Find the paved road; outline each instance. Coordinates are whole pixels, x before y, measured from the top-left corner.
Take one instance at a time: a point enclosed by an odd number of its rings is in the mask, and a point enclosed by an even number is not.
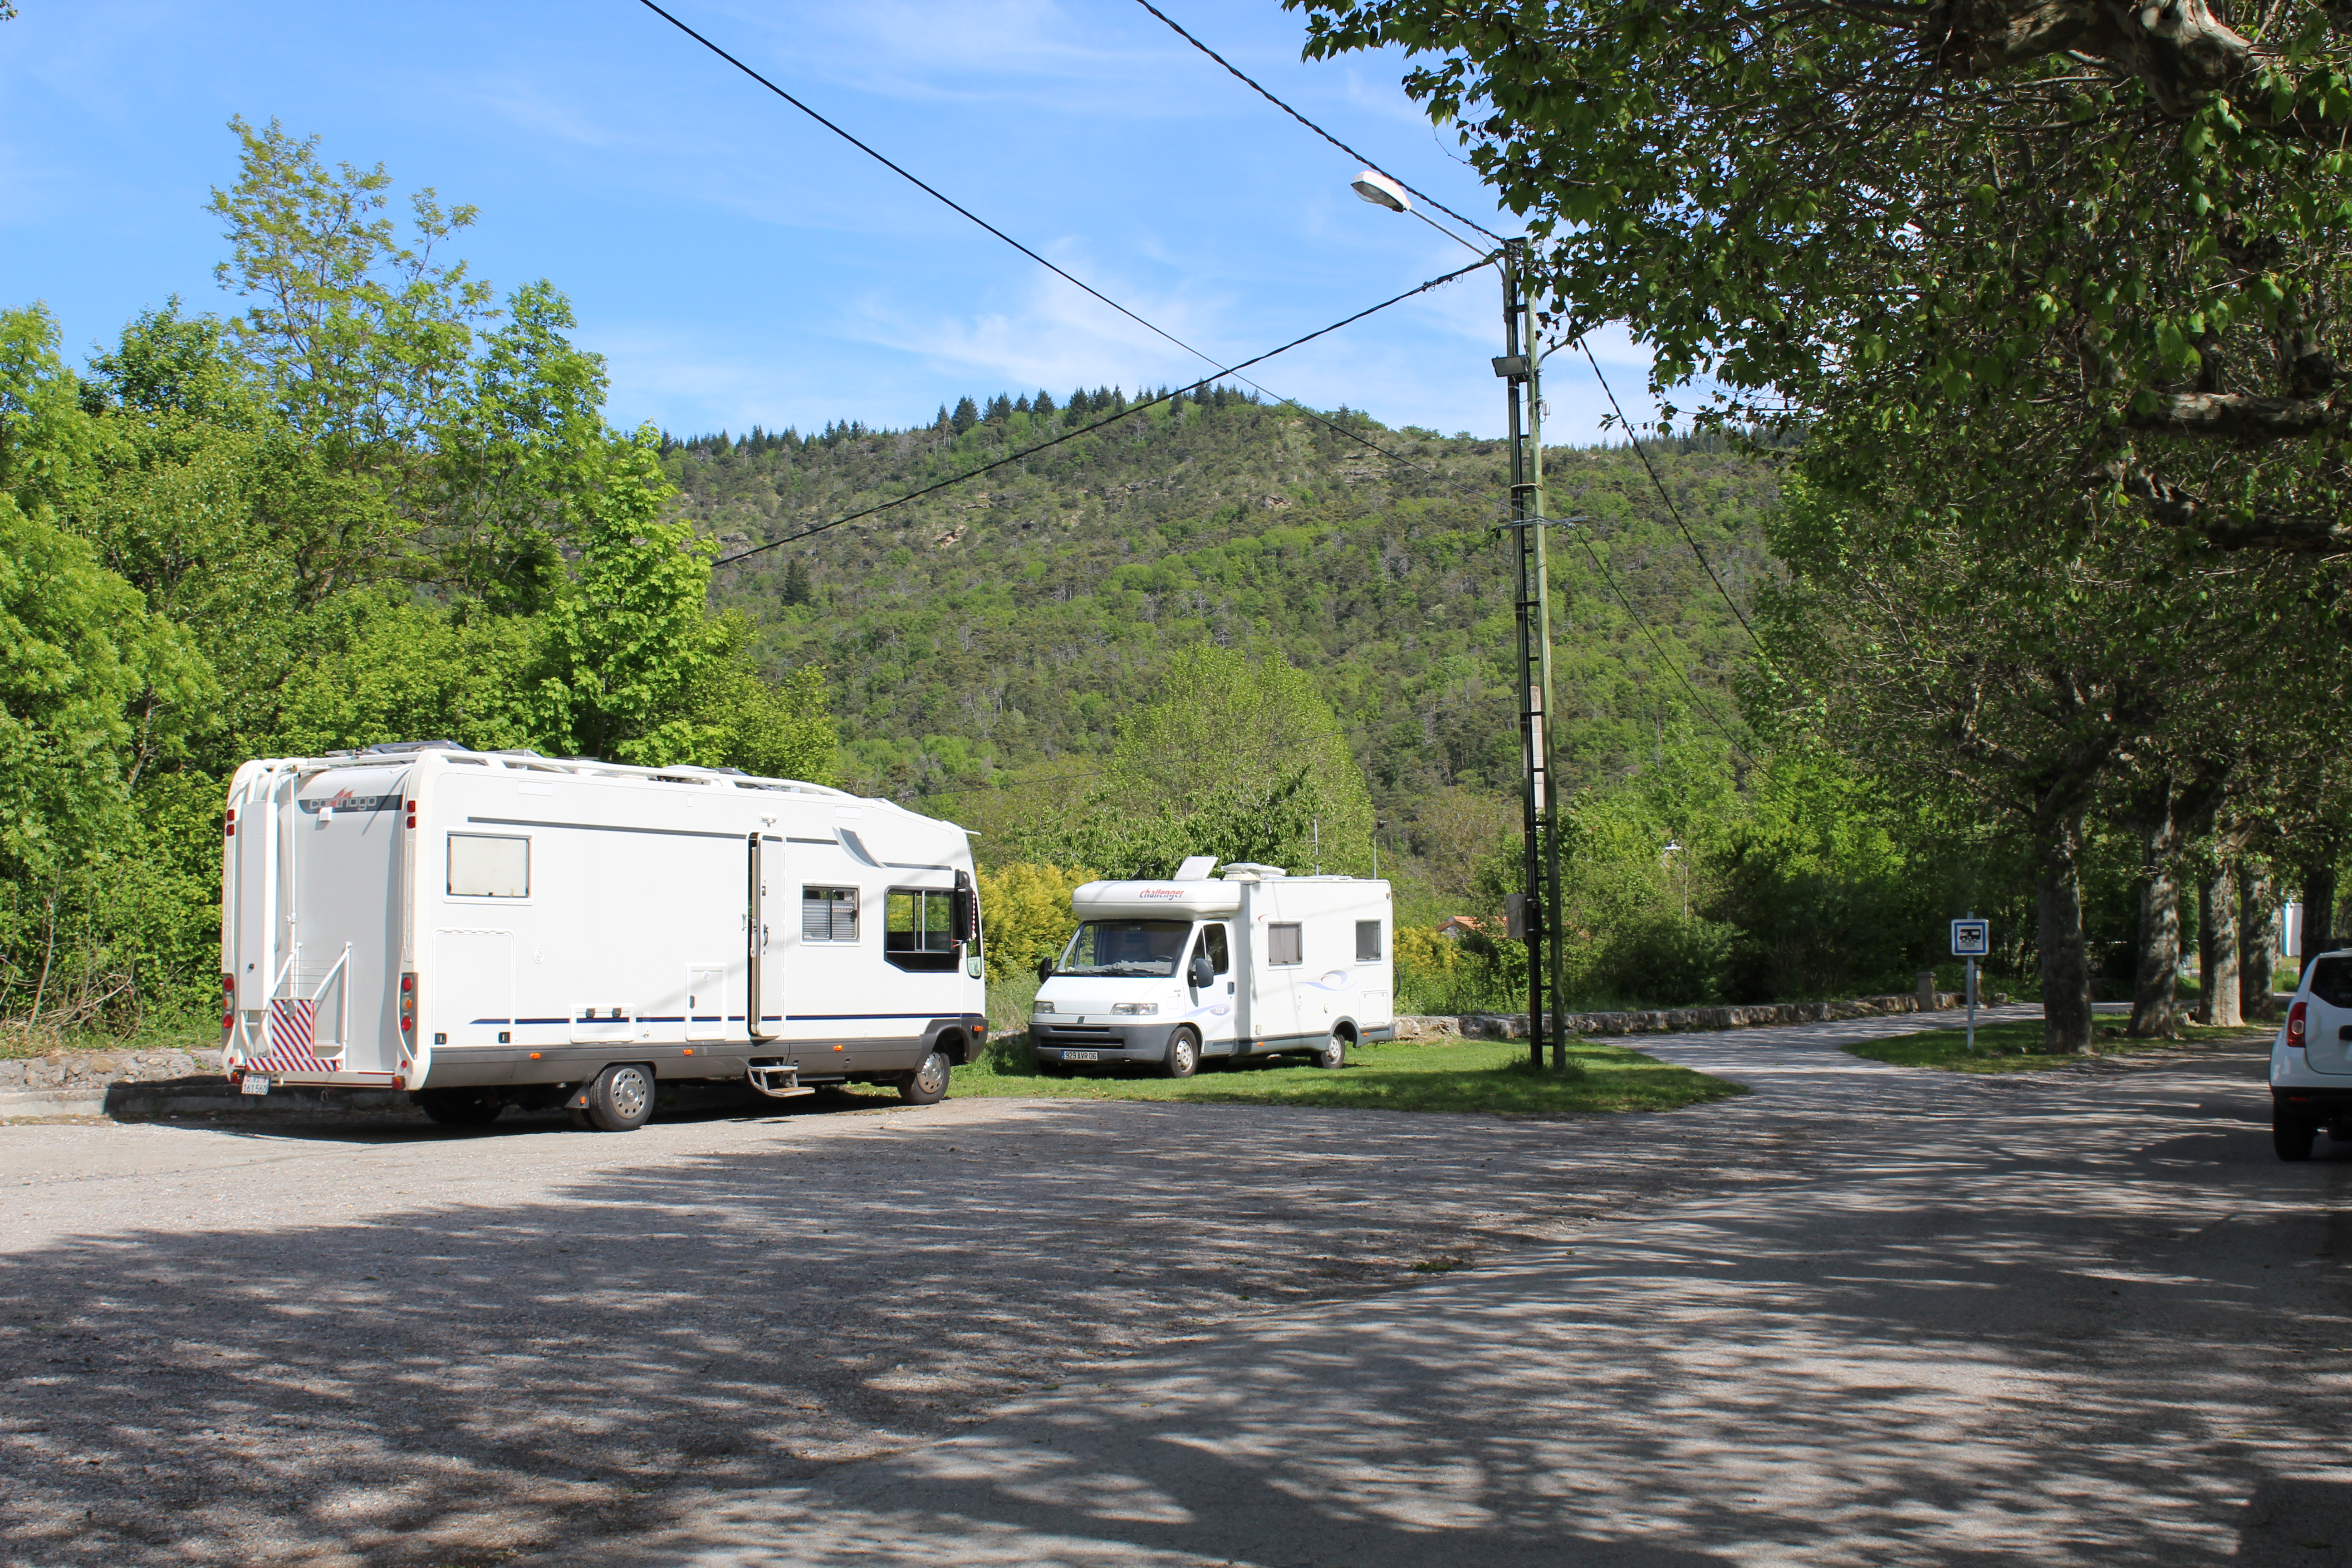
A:
[[[0,1137],[0,1182],[13,1188],[0,1329],[0,1547],[12,1562],[1189,1564],[2115,1563],[2352,1563],[2352,1477],[2341,1464],[2352,1356],[2335,1202],[2352,1157],[2283,1167],[2268,1152],[2257,1055],[2205,1053],[2024,1079],[1957,1079],[1860,1064],[1833,1045],[1895,1021],[1662,1039],[1649,1049],[1755,1085],[1749,1100],[1665,1116],[1549,1123],[1199,1106],[953,1102],[933,1112],[681,1123],[636,1134],[261,1140],[174,1129],[14,1129]],[[1432,1277],[1404,1268],[1444,1256],[1472,1267]]]

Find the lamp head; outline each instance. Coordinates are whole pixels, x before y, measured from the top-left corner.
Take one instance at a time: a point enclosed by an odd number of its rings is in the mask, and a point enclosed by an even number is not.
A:
[[[1405,191],[1397,182],[1376,171],[1366,168],[1351,183],[1351,187],[1362,199],[1401,213],[1409,213],[1412,209],[1409,198]]]

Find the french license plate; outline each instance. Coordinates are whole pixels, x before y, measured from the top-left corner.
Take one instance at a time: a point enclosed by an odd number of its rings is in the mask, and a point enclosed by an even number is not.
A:
[[[266,1095],[270,1091],[270,1080],[266,1078],[250,1075],[245,1075],[240,1079],[241,1091],[247,1095],[257,1096]]]
[[[1100,1060],[1099,1052],[1095,1050],[1064,1050],[1062,1058],[1066,1061],[1097,1061]]]

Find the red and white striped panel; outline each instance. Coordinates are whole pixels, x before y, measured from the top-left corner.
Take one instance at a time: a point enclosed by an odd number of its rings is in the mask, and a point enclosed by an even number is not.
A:
[[[283,998],[270,1001],[267,1032],[266,1055],[247,1064],[250,1070],[289,1072],[318,1072],[330,1070],[314,1052],[316,1001]]]

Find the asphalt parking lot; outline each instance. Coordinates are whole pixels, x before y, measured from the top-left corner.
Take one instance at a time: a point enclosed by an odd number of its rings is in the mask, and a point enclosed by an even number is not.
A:
[[[2256,1054],[2200,1053],[2025,1078],[1964,1079],[1855,1062],[1833,1041],[1893,1021],[1659,1040],[1648,1049],[1755,1083],[1752,1099],[1662,1115],[1553,1121],[1171,1103],[952,1100],[935,1109],[672,1121],[617,1137],[504,1124],[487,1132],[79,1126],[0,1128],[0,1187],[11,1199],[0,1343],[0,1551],[11,1563],[1164,1563],[2126,1562],[2352,1563],[2343,1403],[2352,1362],[2336,1207],[2352,1152],[2283,1167],[2269,1155]]]

